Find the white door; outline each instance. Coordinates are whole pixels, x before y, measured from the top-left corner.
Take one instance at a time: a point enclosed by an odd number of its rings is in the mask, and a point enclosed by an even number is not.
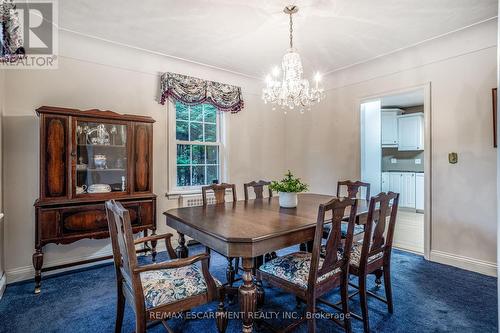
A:
[[[424,209],[424,173],[416,173],[416,180],[415,185],[416,189],[415,194],[415,205],[417,210],[419,210],[423,211]]]
[[[424,150],[424,139],[423,131],[424,127],[423,120],[423,113],[415,113],[417,114],[404,115],[398,117],[398,150],[403,151],[407,151]]]
[[[404,201],[402,205],[399,205],[402,207],[415,208],[415,173],[403,173],[402,176],[402,193],[404,193]]]
[[[381,122],[382,144],[383,147],[398,147],[398,111],[382,111],[381,114]]]
[[[389,187],[390,191],[401,194],[400,195],[399,203],[400,202],[401,204],[402,198],[402,190],[401,192],[402,186],[402,173],[396,172],[390,172],[389,175]]]
[[[390,182],[389,178],[390,176],[388,172],[383,172],[382,175],[382,182],[381,191],[386,193],[390,191]]]
[[[381,103],[379,99],[374,101],[366,102],[361,104],[361,180],[371,184],[371,193],[375,195],[379,193],[381,188],[381,160],[382,156],[381,147]],[[362,192],[362,198],[366,194]]]

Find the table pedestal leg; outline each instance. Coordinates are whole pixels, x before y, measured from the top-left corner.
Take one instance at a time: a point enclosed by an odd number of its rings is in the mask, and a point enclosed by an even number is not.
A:
[[[249,333],[253,331],[253,316],[256,310],[256,305],[257,293],[256,286],[253,280],[252,271],[254,264],[253,258],[243,258],[242,264],[243,266],[243,284],[239,288],[239,295],[240,309],[243,313],[243,325],[242,332]]]
[[[188,257],[188,249],[185,245],[185,238],[183,233],[178,232],[179,237],[178,240],[178,244],[179,244],[176,249],[176,253],[178,258],[184,258]]]

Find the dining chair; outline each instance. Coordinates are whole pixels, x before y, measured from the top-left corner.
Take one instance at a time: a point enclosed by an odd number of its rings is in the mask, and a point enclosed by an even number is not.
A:
[[[347,193],[347,197],[353,199],[357,199],[359,194],[362,187],[366,188],[366,193],[365,200],[368,201],[370,200],[370,184],[358,181],[345,180],[347,181],[339,181],[337,184],[336,196],[340,199],[341,195],[342,187],[346,186]],[[365,227],[361,224],[355,224],[354,231],[354,238],[356,241],[365,230]],[[311,246],[311,242],[307,243],[300,243],[300,250],[306,251]],[[347,229],[347,225],[345,222],[341,227],[342,238],[346,238]],[[323,238],[327,239],[330,232],[330,228],[328,224],[324,229]],[[346,222],[347,218],[342,221]]]
[[[258,181],[252,181],[244,184],[244,193],[245,201],[249,201],[250,197],[249,189],[252,188],[256,199],[264,199],[264,187],[267,186],[268,198],[273,198],[273,191],[268,186],[272,183],[269,181],[260,180]],[[256,258],[257,261],[255,267],[259,267],[265,260],[271,260],[277,256],[275,251],[270,253],[266,253],[264,256]]]
[[[264,191],[264,187],[267,186],[268,188],[268,197],[273,197],[273,192],[269,187],[270,183],[272,182],[261,180],[257,181],[252,181],[248,183],[244,183],[244,191],[245,201],[249,201],[249,188],[253,189],[255,195],[255,199],[263,199],[264,197],[263,193]]]
[[[221,204],[226,202],[226,191],[231,190],[233,202],[237,202],[237,197],[235,184],[221,183],[223,184],[215,184],[204,186],[202,188],[202,196],[203,206],[207,206],[208,202],[207,193],[213,191],[215,199],[215,204]],[[239,258],[226,257],[228,264],[226,270],[226,275],[227,283],[231,288],[237,280],[235,277],[238,271],[239,263]],[[210,255],[212,250],[208,247],[206,247],[206,252]],[[233,267],[233,260],[236,263]]]
[[[357,209],[357,201],[349,198],[335,198],[327,203],[321,204],[319,208],[313,244],[312,253],[300,251],[276,258],[262,265],[257,272],[257,277],[268,282],[272,285],[294,294],[307,304],[307,315],[287,327],[282,331],[286,331],[295,327],[301,322],[308,320],[308,332],[312,333],[316,331],[315,313],[321,310],[316,307],[317,303],[330,304],[319,297],[330,292],[335,288],[340,287],[342,303],[341,311],[344,315],[343,322],[331,315],[326,316],[342,327],[347,332],[351,332],[351,326],[349,313],[348,291],[350,252],[353,232]],[[331,220],[332,230],[326,242],[324,258],[320,256],[324,224]],[[344,243],[341,239],[341,220],[348,208],[350,209],[347,236]],[[338,310],[340,309],[334,305],[332,306]]]
[[[369,323],[367,297],[369,295],[387,304],[389,313],[393,313],[393,304],[390,274],[392,246],[398,207],[399,193],[390,192],[388,193],[381,193],[370,200],[364,236],[362,241],[354,242],[352,249],[350,261],[350,273],[358,278],[358,285],[350,284],[359,290],[350,296],[351,297],[359,293],[362,316],[352,314],[354,318],[362,320],[364,327],[364,332],[370,332]],[[376,283],[378,287],[381,283],[380,279],[383,275],[386,299],[372,292],[367,290],[366,283],[368,274],[374,274],[376,278]]]
[[[150,325],[160,322],[164,325],[168,332],[172,332],[166,321],[173,315],[210,302],[216,300],[220,300],[216,315],[216,324],[219,332],[225,332],[227,325],[227,314],[223,304],[224,292],[220,282],[211,276],[208,269],[208,255],[204,253],[179,260],[171,244],[172,234],[155,235],[134,239],[130,219],[129,211],[123,207],[121,203],[110,200],[105,203],[108,225],[112,246],[117,286],[117,308],[115,326],[115,332],[121,332],[126,299],[132,304],[135,315],[136,325],[135,332],[140,333],[146,332],[148,321]],[[156,241],[164,239],[167,251],[171,260],[159,263],[139,265],[136,255],[135,245],[151,241]],[[196,264],[201,261],[201,268]]]
[[[366,188],[366,193],[365,200],[368,201],[370,200],[370,184],[365,182],[357,181],[346,180],[344,181],[338,181],[337,186],[336,196],[341,198],[342,187],[346,187],[347,193],[347,197],[353,199],[357,199],[359,195],[361,195],[360,188]],[[353,236],[355,241],[357,241],[362,233],[366,230],[363,224],[355,224]],[[341,230],[343,239],[345,238],[347,230],[347,225],[348,224],[344,223]],[[328,237],[329,227],[325,228],[324,236],[325,240]],[[347,218],[342,221],[346,222]]]
[[[347,191],[347,197],[353,199],[358,198],[358,194],[361,195],[361,188],[365,188],[366,190],[365,196],[365,200],[368,201],[370,200],[370,184],[365,182],[357,181],[346,180],[344,181],[338,181],[337,186],[337,190],[336,194],[338,198],[339,197],[343,187],[345,186]]]

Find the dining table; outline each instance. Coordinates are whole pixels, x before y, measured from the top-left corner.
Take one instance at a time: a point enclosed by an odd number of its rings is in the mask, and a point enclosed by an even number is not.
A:
[[[188,256],[188,250],[184,236],[188,236],[217,252],[229,258],[242,258],[242,284],[238,287],[240,309],[242,316],[242,332],[252,332],[254,315],[257,304],[257,288],[253,278],[254,258],[297,244],[311,242],[314,237],[319,205],[330,201],[334,196],[321,194],[303,193],[298,195],[298,205],[294,208],[280,208],[278,197],[221,203],[212,205],[176,208],[165,212],[167,226],[176,230],[178,234],[178,245],[176,249],[178,257],[183,258]],[[368,207],[368,202],[362,199],[358,199],[356,219],[358,224],[362,224],[362,217],[367,215]],[[350,213],[349,207],[345,212],[345,217],[349,217]]]

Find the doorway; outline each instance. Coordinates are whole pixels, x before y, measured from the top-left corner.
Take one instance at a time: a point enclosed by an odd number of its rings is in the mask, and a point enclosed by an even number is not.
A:
[[[396,223],[393,245],[397,248],[427,256],[430,252],[430,215],[428,216],[430,209],[430,137],[427,132],[430,119],[430,85],[406,90],[384,94],[361,101],[360,107],[361,117],[361,180],[370,183],[374,194],[381,192],[396,192],[400,194],[398,215]]]

